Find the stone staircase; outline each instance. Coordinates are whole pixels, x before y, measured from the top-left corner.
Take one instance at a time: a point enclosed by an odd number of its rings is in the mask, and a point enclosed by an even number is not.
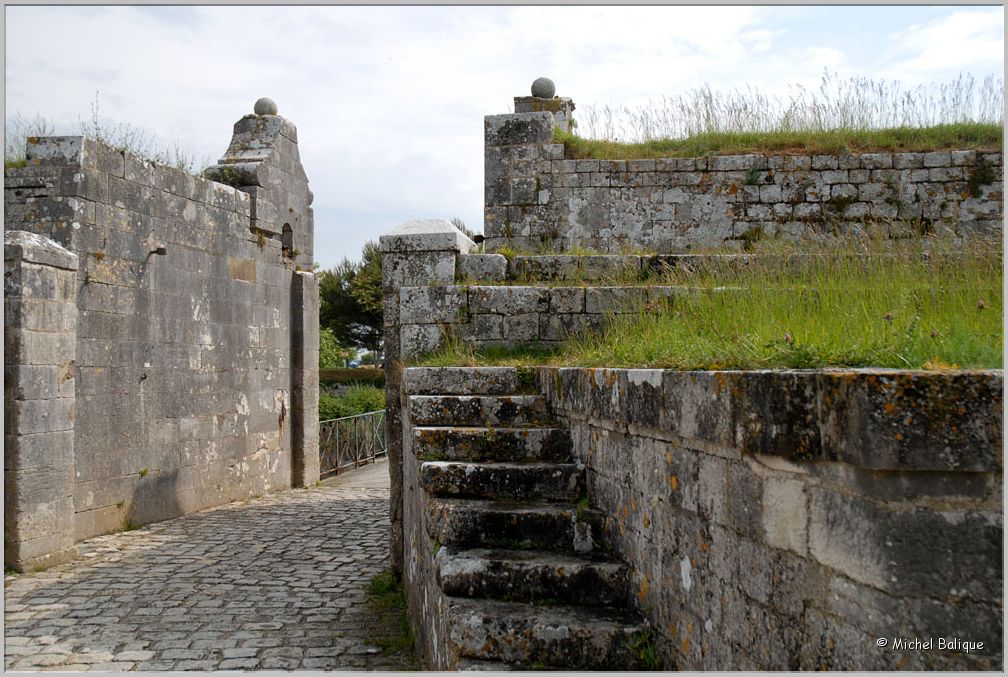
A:
[[[426,394],[410,396],[410,417],[419,467],[419,484],[427,495],[427,531],[433,551],[437,583],[447,599],[448,652],[457,659],[456,669],[486,670],[535,669],[597,670],[639,670],[659,667],[647,661],[649,631],[629,600],[626,566],[609,553],[603,540],[605,515],[588,506],[585,469],[573,460],[569,432],[551,420],[542,396],[514,393],[489,395]]]

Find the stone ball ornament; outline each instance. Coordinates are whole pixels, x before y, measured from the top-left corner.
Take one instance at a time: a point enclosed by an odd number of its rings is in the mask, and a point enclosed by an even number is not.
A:
[[[532,96],[540,98],[553,98],[556,90],[554,82],[550,79],[545,77],[539,77],[532,83],[531,90]]]
[[[267,97],[262,97],[255,102],[254,107],[254,113],[257,115],[278,115],[278,108],[276,102]]]

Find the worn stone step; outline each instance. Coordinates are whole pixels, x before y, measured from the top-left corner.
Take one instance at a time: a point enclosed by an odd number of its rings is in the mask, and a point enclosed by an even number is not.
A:
[[[499,600],[531,602],[547,600],[593,606],[625,606],[629,587],[626,566],[620,562],[597,556],[575,555],[524,550],[484,549],[458,549],[453,546],[445,546],[436,554],[435,564],[439,585],[445,594],[455,597],[490,598]]]
[[[460,395],[423,395],[410,397],[410,415],[412,424],[422,426],[460,426],[507,427],[550,424],[551,420],[543,397],[531,395],[494,396],[478,395],[474,396]]]
[[[412,395],[446,394],[451,395],[505,395],[518,393],[520,389],[518,370],[514,367],[410,367],[403,370],[402,381],[402,389]]]
[[[462,600],[455,598],[447,613],[450,643],[460,656],[468,659],[506,662],[519,669],[560,668],[567,670],[646,670],[640,647],[646,628],[632,613],[620,610],[564,605],[534,605],[482,599]]]
[[[559,461],[570,461],[572,446],[569,431],[562,428],[547,427],[535,428],[510,428],[417,426],[413,428],[414,448],[421,459],[435,461],[498,461],[502,462],[528,460]]]
[[[431,498],[428,502],[428,535],[442,545],[516,549],[536,549],[585,553],[601,549],[605,515],[598,510],[565,504],[531,503],[443,498]]]
[[[564,501],[575,502],[586,493],[584,465],[552,463],[482,463],[443,461],[422,462],[419,469],[419,481],[422,488],[432,495],[483,498]]]

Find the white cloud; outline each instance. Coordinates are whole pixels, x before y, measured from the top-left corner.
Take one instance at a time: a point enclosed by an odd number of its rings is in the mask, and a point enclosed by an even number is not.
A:
[[[482,223],[483,115],[510,111],[513,96],[527,94],[532,80],[542,74],[554,78],[560,95],[573,97],[581,111],[589,104],[637,106],[709,83],[718,90],[753,86],[774,94],[795,82],[816,85],[824,67],[853,70],[864,58],[845,49],[842,35],[863,33],[854,7],[829,44],[808,36],[803,25],[783,21],[790,9],[757,7],[605,6],[401,6],[34,7],[6,7],[7,109],[73,123],[87,115],[96,90],[101,90],[102,114],[157,132],[168,143],[177,138],[197,155],[217,159],[227,146],[232,125],[261,96],[270,96],[298,127],[302,159],[316,195],[316,259],[326,266],[359,253],[361,244],[409,218],[459,216],[475,227]],[[943,23],[924,24],[889,40],[879,34],[877,55],[894,45],[905,70],[924,75],[933,62],[956,63],[979,58],[1001,43],[1002,11],[952,11]],[[816,9],[802,8],[800,21],[814,21]]]
[[[962,10],[924,24],[916,24],[892,34],[890,51],[892,62],[885,70],[886,76],[916,83],[953,75],[965,69],[976,67],[1003,72],[1004,38],[1004,7],[991,8]]]

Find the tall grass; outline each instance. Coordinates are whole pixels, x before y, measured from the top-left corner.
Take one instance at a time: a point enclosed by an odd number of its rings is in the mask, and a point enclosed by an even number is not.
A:
[[[1003,274],[1000,243],[968,243],[955,248],[912,240],[883,243],[831,245],[828,252],[807,248],[749,257],[710,257],[700,267],[674,269],[656,283],[681,287],[668,305],[616,317],[602,334],[567,341],[556,350],[478,351],[455,342],[450,349],[428,361],[434,364],[538,364],[689,369],[732,369],[837,367],[948,368],[1002,368]]]
[[[5,143],[4,150],[5,168],[23,166],[26,161],[26,141],[28,137],[37,137],[76,133],[87,138],[95,139],[115,148],[127,151],[137,156],[161,165],[173,167],[195,174],[210,164],[210,158],[198,156],[184,148],[178,140],[168,144],[162,143],[155,134],[133,125],[113,121],[100,116],[99,96],[96,92],[88,120],[79,119],[79,129],[62,127],[39,114],[27,119],[19,113],[5,120]]]
[[[709,84],[676,97],[665,97],[642,106],[580,106],[576,129],[581,138],[629,143],[668,139],[684,139],[700,135],[743,133],[832,132],[839,130],[869,130],[930,127],[968,123],[1003,125],[1003,79],[990,75],[979,82],[971,75],[962,75],[948,82],[906,88],[898,82],[860,77],[841,78],[828,70],[823,73],[818,89],[809,89],[799,84],[790,85],[788,97],[769,96],[752,87],[728,92],[714,91]]]

